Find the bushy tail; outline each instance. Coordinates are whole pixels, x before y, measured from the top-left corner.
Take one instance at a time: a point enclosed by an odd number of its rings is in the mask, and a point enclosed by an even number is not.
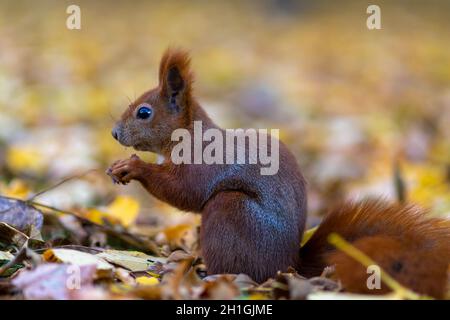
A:
[[[310,277],[320,275],[324,267],[334,265],[336,269],[335,276],[341,281],[344,288],[350,292],[375,294],[389,292],[389,288],[381,282],[381,289],[369,289],[367,285],[368,274],[367,268],[343,252],[336,249],[328,243],[328,235],[333,232],[338,234],[372,259],[384,270],[400,283],[415,292],[439,298],[444,298],[448,283],[448,270],[450,262],[450,220],[439,219],[427,217],[425,212],[421,209],[412,205],[389,204],[380,200],[368,200],[358,203],[347,203],[334,210],[326,217],[311,238],[300,251],[301,260],[299,270],[300,274]]]

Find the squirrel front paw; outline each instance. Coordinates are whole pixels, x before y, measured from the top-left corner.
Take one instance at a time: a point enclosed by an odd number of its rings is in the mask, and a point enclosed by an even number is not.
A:
[[[137,179],[142,176],[144,172],[145,162],[141,160],[138,156],[134,154],[128,159],[123,160],[119,160],[115,162],[108,168],[106,172],[112,179],[114,183],[126,185],[133,179]]]

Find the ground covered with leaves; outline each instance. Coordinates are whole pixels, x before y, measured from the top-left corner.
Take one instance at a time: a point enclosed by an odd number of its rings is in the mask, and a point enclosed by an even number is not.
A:
[[[295,154],[308,181],[308,229],[317,226],[323,216],[337,201],[369,195],[417,203],[429,209],[431,215],[450,218],[450,42],[450,29],[448,19],[449,5],[441,1],[431,1],[434,5],[412,1],[408,6],[382,1],[383,30],[369,32],[364,25],[367,17],[365,3],[348,1],[338,6],[321,2],[267,1],[255,3],[190,1],[134,2],[78,1],[82,11],[82,30],[66,30],[66,4],[55,1],[28,2],[1,1],[0,9],[0,297],[8,299],[179,299],[262,299],[273,298],[290,299],[353,298],[341,292],[340,284],[327,278],[331,270],[324,270],[322,277],[304,279],[293,270],[276,275],[263,284],[258,284],[245,275],[207,275],[199,251],[198,236],[201,216],[180,212],[152,198],[136,182],[126,186],[116,186],[104,172],[114,160],[127,158],[136,151],[120,147],[109,134],[115,120],[136,96],[156,84],[159,58],[167,45],[178,45],[191,50],[196,78],[195,93],[212,118],[223,127],[279,128],[281,138]],[[146,161],[156,161],[153,154],[137,153]]]

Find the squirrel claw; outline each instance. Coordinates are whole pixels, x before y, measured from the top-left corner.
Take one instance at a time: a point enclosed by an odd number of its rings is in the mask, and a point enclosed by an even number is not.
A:
[[[112,174],[112,170],[113,169],[109,168],[104,172],[113,180],[111,181],[115,184],[120,184],[119,178],[118,180],[117,177]]]

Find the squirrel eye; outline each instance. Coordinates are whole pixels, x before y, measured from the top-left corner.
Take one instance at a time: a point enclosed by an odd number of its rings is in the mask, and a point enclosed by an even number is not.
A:
[[[145,120],[151,117],[153,111],[152,110],[149,106],[143,106],[139,108],[136,115],[137,117],[137,118]]]

